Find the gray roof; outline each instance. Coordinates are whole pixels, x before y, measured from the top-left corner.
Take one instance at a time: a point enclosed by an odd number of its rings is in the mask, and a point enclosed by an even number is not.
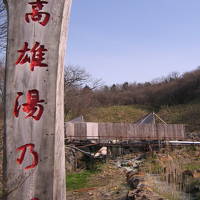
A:
[[[69,121],[67,122],[73,123],[80,122],[84,122],[84,119],[82,115]]]

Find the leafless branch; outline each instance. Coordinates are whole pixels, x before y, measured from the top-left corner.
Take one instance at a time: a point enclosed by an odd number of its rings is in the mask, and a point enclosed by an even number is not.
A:
[[[86,86],[90,87],[92,90],[97,88],[101,86],[102,84],[102,83],[101,79],[92,79],[90,75],[83,69],[79,67],[75,66],[69,66],[65,67],[65,73],[64,77],[65,89],[72,88],[82,88]]]
[[[64,74],[65,87],[81,87],[85,84],[87,84],[90,77],[90,75],[83,69],[79,67],[75,66],[68,66],[66,67],[65,68],[65,76]]]

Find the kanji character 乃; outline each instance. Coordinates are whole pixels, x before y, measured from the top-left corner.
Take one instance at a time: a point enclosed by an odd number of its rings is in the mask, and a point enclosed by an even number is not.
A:
[[[32,2],[28,3],[32,6],[32,12],[30,13],[26,13],[25,15],[25,19],[27,23],[30,23],[30,17],[31,19],[31,20],[35,22],[40,22],[38,23],[44,26],[48,23],[50,16],[50,14],[46,12],[41,12],[43,7],[44,7],[44,4],[48,4],[48,2],[39,0],[36,0],[36,2]]]
[[[36,42],[32,49],[29,49],[28,47],[28,43],[26,42],[25,41],[23,49],[17,51],[21,54],[20,55],[16,61],[16,65],[18,64],[22,64],[20,65],[27,63],[27,62],[30,63],[30,70],[33,71],[35,67],[46,67],[49,66],[45,63],[41,63],[46,59],[44,58],[45,54],[44,52],[49,50],[45,49],[44,45],[40,45],[40,43],[38,42]],[[27,54],[30,53],[31,55],[31,57]]]
[[[26,154],[27,148],[29,148],[30,155],[31,153],[33,157],[33,161],[31,165],[25,167],[25,169],[31,169],[36,167],[38,163],[38,153],[33,150],[35,146],[34,144],[27,144],[25,145],[24,145],[20,147],[17,148],[16,151],[21,151],[20,157],[16,160],[19,165],[21,165],[24,160],[24,158]]]
[[[22,104],[22,111],[29,114],[24,118],[28,118],[31,117],[36,120],[39,120],[41,117],[43,113],[44,109],[42,105],[38,103],[42,103],[46,101],[42,100],[39,100],[39,91],[35,89],[28,91],[26,99],[27,101],[26,103]],[[18,96],[16,98],[15,102],[14,111],[13,113],[15,117],[17,117],[19,116],[19,112],[21,107],[21,104],[19,107],[19,97],[24,94],[20,92],[17,92]]]

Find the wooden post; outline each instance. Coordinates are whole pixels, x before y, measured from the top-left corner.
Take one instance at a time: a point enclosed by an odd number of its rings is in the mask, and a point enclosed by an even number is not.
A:
[[[5,191],[4,198],[7,200],[66,200],[65,172],[64,134],[64,59],[67,31],[67,26],[70,14],[71,0],[7,0],[8,18],[9,22],[8,31],[8,41],[6,67],[5,126],[4,143],[4,173]]]

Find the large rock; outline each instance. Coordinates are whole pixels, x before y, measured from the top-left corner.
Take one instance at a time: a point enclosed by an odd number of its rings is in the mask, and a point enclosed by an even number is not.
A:
[[[135,175],[134,171],[129,171],[131,172],[128,172],[126,176],[127,177],[127,181],[128,185],[132,188],[130,189],[136,189],[139,184],[144,181],[144,178],[140,176]]]
[[[183,178],[192,177],[193,177],[193,172],[190,170],[185,170],[185,172],[184,170],[182,174]]]
[[[84,155],[80,152],[79,152],[72,148],[66,148],[65,153],[65,164],[66,172],[68,173],[76,171],[78,168],[81,169],[82,169],[86,168],[86,165],[84,161],[83,160]]]
[[[150,200],[150,198],[146,195],[144,191],[140,189],[136,189],[132,191],[130,191],[128,192],[126,200]]]

